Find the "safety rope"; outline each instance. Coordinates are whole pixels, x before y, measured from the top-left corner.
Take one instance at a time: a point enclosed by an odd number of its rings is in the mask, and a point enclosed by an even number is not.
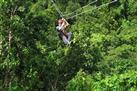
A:
[[[90,10],[84,11],[75,15],[65,18],[68,19],[73,18],[80,15],[90,11],[92,11],[96,9],[99,9],[113,3],[117,2],[117,0],[113,0],[115,1],[112,1],[108,3],[102,5],[94,8]]]
[[[73,11],[74,12],[69,13],[63,16],[66,17],[76,12],[77,11],[86,7],[97,2],[99,0],[94,0],[96,1],[93,1],[82,7]]]
[[[59,13],[60,17],[62,17],[62,19],[64,15],[63,14],[58,7],[53,0],[50,1],[53,3],[53,4],[57,12]]]

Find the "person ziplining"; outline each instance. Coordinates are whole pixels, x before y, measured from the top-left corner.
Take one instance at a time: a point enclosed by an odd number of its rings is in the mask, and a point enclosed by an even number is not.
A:
[[[67,45],[71,43],[71,41],[70,43],[72,33],[71,32],[67,32],[67,27],[68,29],[69,24],[63,17],[61,20],[60,18],[57,22],[57,24],[56,28],[58,32],[58,34],[61,40],[63,40],[64,44],[68,44]]]
[[[113,3],[117,2],[119,0],[113,0],[110,2],[103,4],[99,6],[94,7],[96,8],[86,10],[86,11],[81,12],[71,16],[68,15],[70,15],[77,11],[77,10],[81,10],[79,9],[84,8],[92,4],[97,2],[99,0],[96,0],[92,2],[91,2],[88,4],[72,12],[65,15],[63,15],[63,14],[53,0],[50,1],[53,3],[53,4],[56,10],[60,16],[61,17],[62,17],[62,19],[60,19],[57,21],[57,25],[56,28],[59,33],[59,37],[63,40],[64,44],[70,44],[71,42],[70,43],[72,33],[71,32],[67,32],[66,30],[69,25],[69,24],[65,19],[71,19],[77,16],[81,15],[85,13],[90,12],[96,9],[99,9]],[[64,18],[63,17],[66,17]]]
[[[53,0],[50,1],[53,3],[53,4],[56,10],[60,16],[61,18],[62,16],[62,18],[57,20],[56,23],[56,29],[58,32],[58,34],[61,40],[63,40],[64,44],[68,44],[67,45],[71,43],[70,41],[72,33],[71,32],[67,32],[66,30],[69,25],[69,24],[63,17],[63,14],[57,6]]]

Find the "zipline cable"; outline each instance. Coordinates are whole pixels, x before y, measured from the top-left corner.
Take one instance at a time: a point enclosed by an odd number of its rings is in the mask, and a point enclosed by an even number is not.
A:
[[[64,15],[63,14],[58,7],[53,0],[50,1],[53,3],[53,4],[57,12],[59,13],[60,17],[62,17],[62,19]]]
[[[80,8],[75,10],[72,12],[65,15],[63,16],[65,17],[70,15],[81,9],[82,9],[88,6],[97,2],[99,0],[94,0],[96,1],[91,2],[84,6]]]
[[[66,18],[67,19],[73,18],[80,15],[90,11],[92,11],[96,9],[99,9],[110,4],[117,2],[117,0],[113,0],[115,1],[112,1],[108,3],[102,5],[94,8],[91,10],[84,11],[73,16]]]

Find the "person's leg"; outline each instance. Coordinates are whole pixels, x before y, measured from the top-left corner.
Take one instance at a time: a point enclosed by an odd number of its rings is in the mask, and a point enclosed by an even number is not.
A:
[[[70,44],[69,40],[66,38],[67,37],[63,35],[62,37],[64,44]]]
[[[67,32],[68,40],[69,41],[70,41],[72,33],[70,31],[68,34]]]

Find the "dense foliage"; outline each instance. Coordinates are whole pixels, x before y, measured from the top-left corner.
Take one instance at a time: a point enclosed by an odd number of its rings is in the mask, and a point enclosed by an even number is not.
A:
[[[68,30],[73,33],[72,39],[73,43],[69,46],[64,45],[62,41],[59,38],[55,29],[55,22],[59,15],[56,10],[53,4],[50,0],[0,0],[0,90],[3,91],[137,91],[137,0],[119,0],[116,2],[107,6],[87,12],[83,14],[67,20],[71,25]],[[94,0],[54,0],[57,5],[64,15],[71,12],[87,4]],[[98,2],[90,5],[83,9],[79,9],[77,12],[73,13],[69,16],[94,8],[95,6],[99,6],[113,0],[98,0]]]

